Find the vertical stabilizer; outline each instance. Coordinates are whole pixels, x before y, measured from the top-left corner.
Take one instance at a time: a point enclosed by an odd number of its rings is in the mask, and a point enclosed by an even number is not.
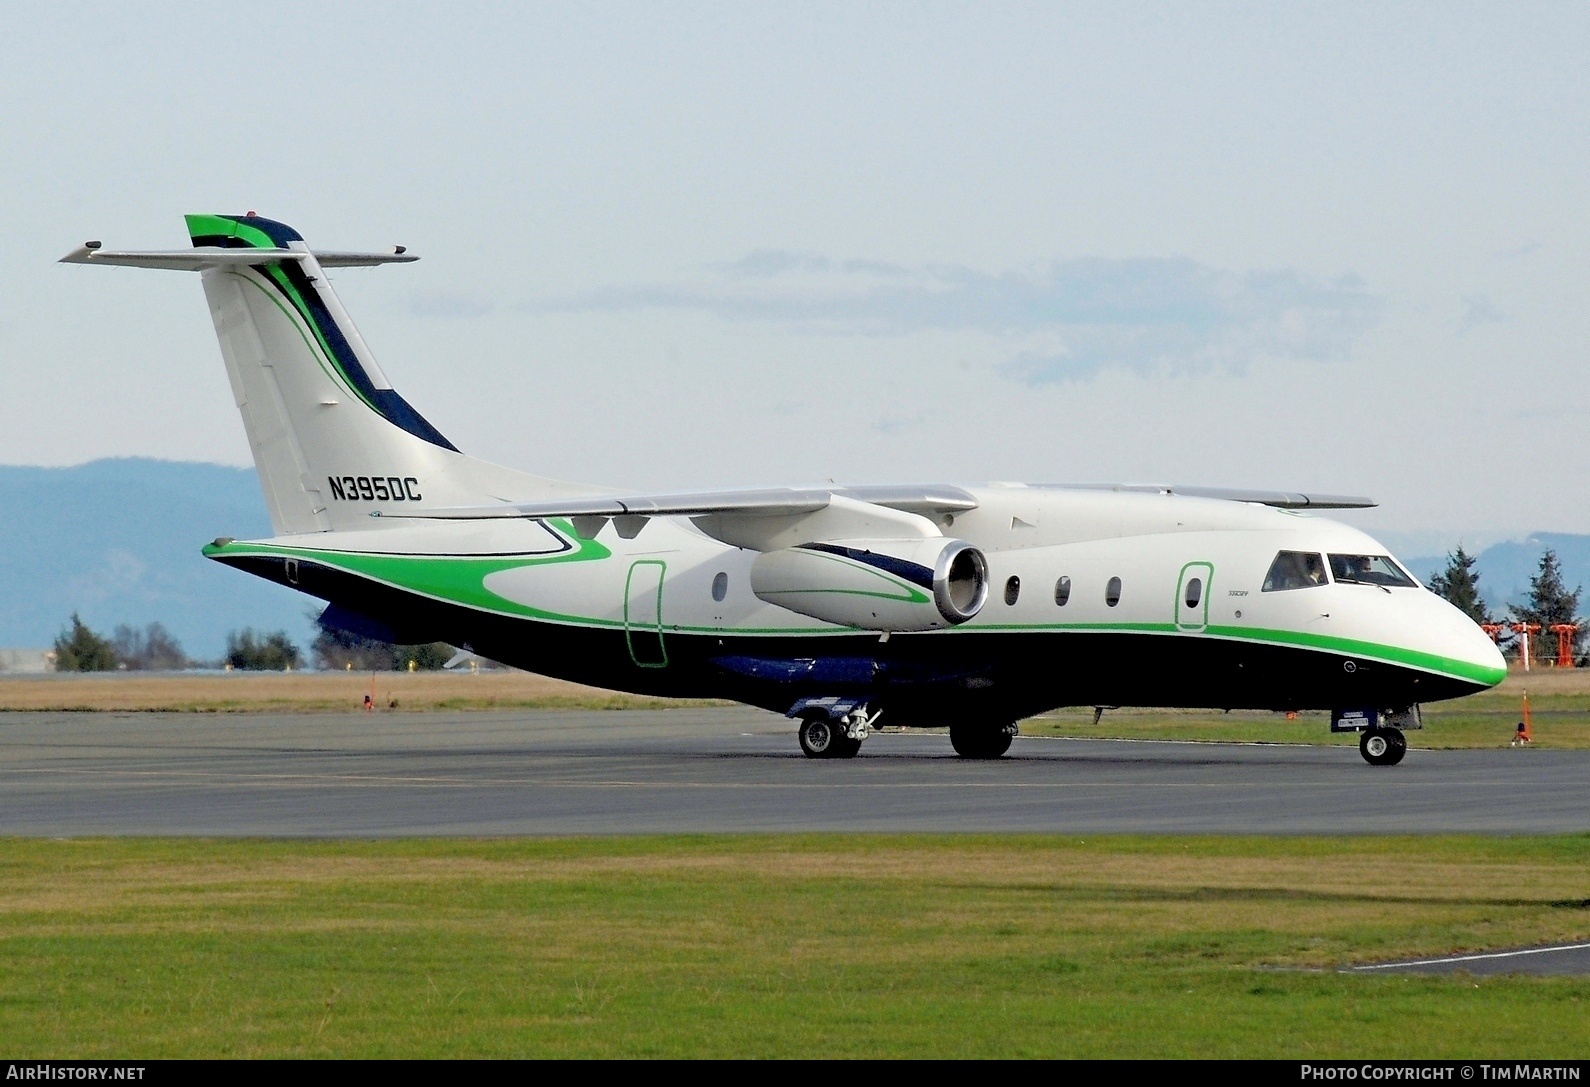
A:
[[[257,216],[191,215],[186,218],[194,249],[187,263],[149,263],[161,255],[147,255],[142,265],[199,269],[235,399],[245,426],[275,530],[280,534],[380,526],[371,513],[389,516],[433,506],[451,506],[595,493],[597,488],[538,478],[465,456],[393,389],[340,303],[319,260],[293,228]],[[386,256],[326,255],[327,264],[378,263]],[[247,263],[242,251],[258,251],[260,263]]]

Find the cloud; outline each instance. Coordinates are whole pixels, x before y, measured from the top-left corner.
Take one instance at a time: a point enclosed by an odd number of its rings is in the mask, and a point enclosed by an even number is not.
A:
[[[799,271],[812,272],[826,272],[830,266],[829,260],[822,255],[799,253],[780,250],[757,250],[734,262],[719,267],[731,275],[744,278],[768,278]]]
[[[1291,270],[1230,271],[1183,258],[1077,258],[995,273],[950,265],[910,267],[865,260],[836,261],[818,254],[763,250],[712,269],[714,281],[686,287],[657,285],[614,288],[528,307],[539,312],[686,310],[711,313],[726,320],[765,323],[810,333],[895,337],[926,332],[974,332],[997,340],[1006,359],[1001,372],[1014,379],[1035,385],[1089,376],[1111,367],[1143,373],[1170,373],[1216,369],[1239,372],[1257,358],[1324,360],[1341,357],[1379,318],[1383,305],[1355,276],[1322,279]]]
[[[1480,325],[1504,321],[1507,317],[1486,294],[1471,294],[1463,297],[1464,313],[1461,321],[1466,329]]]

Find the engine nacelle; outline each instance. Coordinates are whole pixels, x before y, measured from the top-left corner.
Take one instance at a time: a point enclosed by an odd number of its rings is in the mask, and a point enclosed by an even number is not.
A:
[[[751,586],[757,598],[830,623],[879,631],[926,631],[963,623],[977,614],[986,600],[988,591],[987,563],[981,551],[965,541],[941,538],[817,542],[761,553],[751,567]]]

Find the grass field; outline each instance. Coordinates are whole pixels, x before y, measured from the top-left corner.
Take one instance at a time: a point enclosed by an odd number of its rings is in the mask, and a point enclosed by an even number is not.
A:
[[[1529,673],[1513,672],[1494,690],[1460,699],[1423,706],[1424,729],[1407,733],[1410,747],[1431,749],[1492,748],[1509,746],[1521,714],[1523,692],[1529,691],[1534,748],[1590,748],[1590,669],[1545,670]],[[1306,711],[1290,721],[1281,713],[1111,709],[1094,725],[1092,708],[1073,708],[1022,722],[1023,734],[1084,737],[1357,745],[1356,734],[1330,734],[1327,713]]]
[[[1343,962],[1590,938],[1590,838],[1271,839],[721,836],[696,838],[308,843],[151,840],[0,841],[0,1036],[16,1056],[859,1056],[1582,1057],[1590,1047],[1590,979],[1431,977],[1338,974]]]

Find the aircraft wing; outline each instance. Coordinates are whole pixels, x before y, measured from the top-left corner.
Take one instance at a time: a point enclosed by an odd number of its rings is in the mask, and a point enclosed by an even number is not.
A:
[[[388,517],[460,520],[495,518],[602,517],[731,514],[751,516],[784,516],[811,513],[828,507],[835,495],[911,513],[958,512],[978,507],[973,495],[955,486],[874,486],[803,488],[775,488],[647,495],[609,494],[502,505],[428,509],[411,513],[384,513]]]
[[[969,492],[954,485],[864,485],[844,487],[781,488],[654,494],[606,494],[497,505],[376,512],[375,517],[435,520],[460,520],[569,518],[580,537],[593,538],[610,519],[621,537],[632,539],[652,516],[689,516],[702,531],[724,542],[760,550],[780,543],[788,535],[821,531],[823,538],[906,538],[938,535],[936,518],[977,508],[978,500]],[[1149,484],[1034,484],[1033,489],[1097,490],[1134,493],[1178,495],[1262,504],[1285,509],[1345,509],[1374,507],[1374,500],[1354,496]]]
[[[1121,492],[1170,494],[1259,504],[1286,509],[1356,509],[1377,507],[1378,503],[1371,498],[1358,496],[1176,485],[1146,484],[1101,484],[1044,484],[1035,486],[1049,489],[1094,490]]]

